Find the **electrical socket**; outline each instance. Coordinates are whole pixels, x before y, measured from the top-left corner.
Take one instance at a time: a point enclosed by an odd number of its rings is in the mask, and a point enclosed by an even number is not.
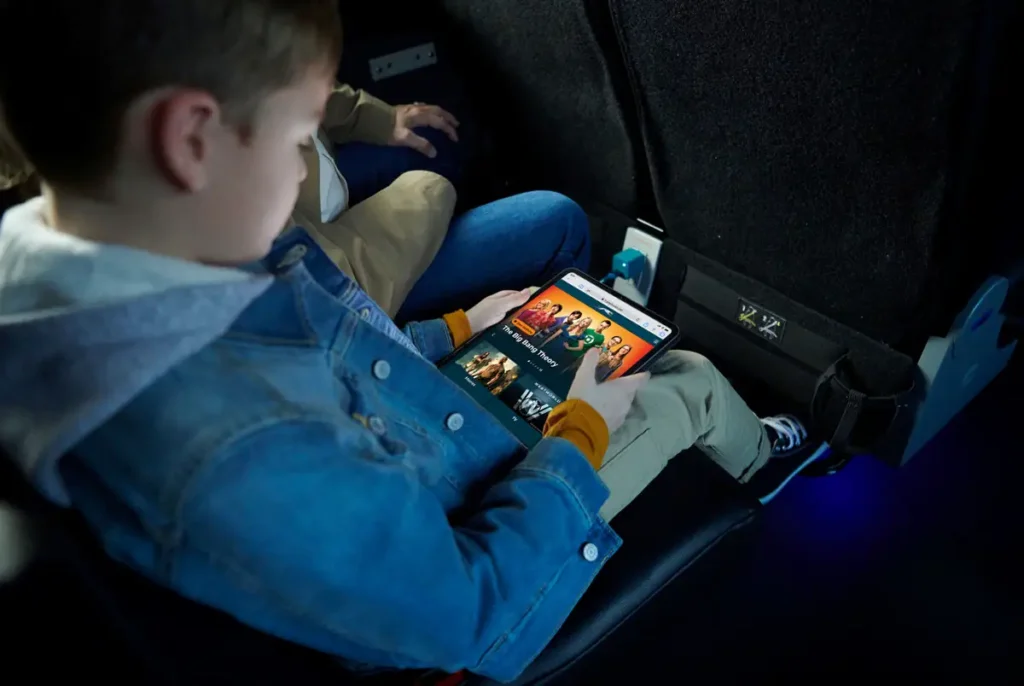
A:
[[[646,263],[643,275],[638,284],[617,277],[614,286],[615,290],[641,305],[646,306],[650,296],[662,245],[662,240],[636,227],[628,227],[622,250],[633,248],[644,254],[646,258]]]

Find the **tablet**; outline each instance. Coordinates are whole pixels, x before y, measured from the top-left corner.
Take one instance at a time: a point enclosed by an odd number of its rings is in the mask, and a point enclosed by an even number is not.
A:
[[[605,381],[644,370],[679,339],[678,327],[650,311],[640,307],[581,271],[570,269],[539,290],[524,307],[511,313],[503,322],[480,333],[442,361],[438,367],[447,377],[464,389],[499,420],[529,449],[540,441],[547,415],[566,398],[584,353],[591,348],[597,348],[601,354],[597,370],[598,381]]]

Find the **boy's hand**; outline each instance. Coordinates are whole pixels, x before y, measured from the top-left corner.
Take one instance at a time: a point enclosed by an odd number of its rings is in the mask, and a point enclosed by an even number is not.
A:
[[[395,128],[389,141],[389,145],[393,146],[408,147],[418,151],[430,158],[434,158],[437,152],[434,146],[426,139],[416,134],[412,129],[424,126],[444,131],[452,141],[458,142],[457,129],[460,125],[457,119],[451,114],[438,106],[426,105],[422,102],[413,104],[396,106]]]
[[[622,426],[636,394],[650,380],[650,374],[645,373],[628,376],[602,383],[595,381],[599,354],[593,347],[585,355],[568,394],[568,399],[576,399],[583,400],[596,410],[606,422],[609,432],[614,432]]]
[[[477,333],[500,322],[512,310],[525,304],[530,296],[529,289],[521,291],[503,291],[486,298],[477,305],[465,312],[473,334]]]

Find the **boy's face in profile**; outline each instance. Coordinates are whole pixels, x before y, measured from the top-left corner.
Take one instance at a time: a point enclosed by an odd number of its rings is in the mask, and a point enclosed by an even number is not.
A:
[[[178,103],[175,95],[169,96],[157,136],[163,148],[156,151],[158,166],[163,167],[166,179],[190,196],[186,201],[191,207],[181,215],[181,231],[195,233],[189,237],[194,258],[207,263],[240,264],[258,259],[267,254],[273,241],[286,225],[296,203],[300,184],[308,174],[300,150],[317,131],[334,81],[326,69],[312,69],[298,83],[269,95],[258,107],[247,130],[243,132],[216,113],[204,119],[201,104]]]

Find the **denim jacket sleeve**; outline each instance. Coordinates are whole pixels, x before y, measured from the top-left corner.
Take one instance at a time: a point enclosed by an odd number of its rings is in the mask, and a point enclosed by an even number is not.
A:
[[[454,345],[452,337],[447,325],[443,319],[436,319],[423,322],[415,322],[407,325],[404,330],[421,354],[428,360],[436,363],[454,350]]]
[[[575,447],[561,439],[545,439],[456,525],[406,462],[384,452],[368,432],[334,424],[293,421],[269,427],[242,441],[193,484],[182,510],[183,540],[189,541],[189,557],[210,559],[219,578],[205,579],[182,572],[172,579],[180,592],[231,613],[261,629],[359,663],[400,668],[437,668],[452,672],[464,669],[502,681],[514,680],[544,648],[608,558],[622,543],[598,514],[608,490]],[[232,593],[210,591],[225,585],[242,588]]]

